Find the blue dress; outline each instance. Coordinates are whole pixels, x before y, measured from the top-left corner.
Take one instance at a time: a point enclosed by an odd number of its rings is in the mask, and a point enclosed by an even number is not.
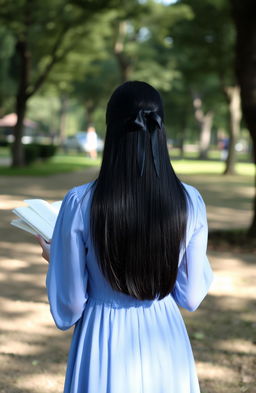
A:
[[[46,281],[51,312],[58,329],[66,330],[75,325],[68,361],[64,393],[200,393],[193,355],[188,337],[178,305],[193,312],[206,295],[212,279],[212,272],[206,254],[208,232],[205,205],[198,191],[193,187],[185,185],[192,203],[189,209],[186,242],[186,260],[184,256],[184,248],[181,252],[178,275],[175,287],[172,293],[161,300],[141,301],[113,290],[99,269],[89,231],[89,216],[92,182],[70,190],[64,198],[55,228],[51,246],[50,263]]]

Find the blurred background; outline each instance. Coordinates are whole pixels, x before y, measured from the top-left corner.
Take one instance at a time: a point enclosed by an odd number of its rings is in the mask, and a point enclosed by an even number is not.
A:
[[[256,14],[254,0],[45,0],[0,0],[0,200],[1,214],[0,233],[1,257],[0,272],[1,288],[0,298],[3,318],[0,355],[2,376],[0,382],[0,393],[61,392],[62,388],[68,343],[54,328],[49,313],[44,286],[44,278],[47,267],[42,264],[39,248],[28,235],[10,227],[11,209],[21,204],[27,198],[62,199],[68,188],[96,178],[104,146],[106,104],[115,87],[128,80],[141,80],[151,84],[160,91],[164,101],[168,148],[173,165],[182,180],[197,187],[206,201],[209,223],[209,253],[215,272],[215,282],[207,299],[195,316],[184,312],[195,355],[203,393],[225,393],[256,392],[255,369],[256,341],[255,298],[256,212],[255,184],[256,134]]]

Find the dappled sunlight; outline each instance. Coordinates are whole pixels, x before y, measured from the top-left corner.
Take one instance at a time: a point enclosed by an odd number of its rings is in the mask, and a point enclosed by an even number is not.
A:
[[[62,389],[66,363],[66,358],[70,339],[71,331],[67,332],[61,332],[57,330],[51,317],[48,304],[40,304],[32,302],[6,300],[1,300],[0,306],[2,319],[1,320],[0,357],[1,378],[0,387],[3,382],[6,389],[11,383],[12,388],[20,389],[25,392],[60,392]]]
[[[21,232],[21,236],[31,240],[31,242],[15,242],[15,247],[13,242],[0,242],[1,254],[2,257],[0,261],[0,269],[11,269],[18,264],[21,266],[25,267],[24,262],[28,268],[32,262],[33,264],[37,263],[43,266],[47,266],[46,262],[44,262],[41,256],[41,250],[37,240],[33,236],[15,228],[9,232],[15,235],[13,236],[17,236],[17,232]],[[18,258],[22,255],[22,259]]]
[[[39,325],[41,334],[43,330],[46,327],[48,332],[49,323],[53,322],[50,313],[49,306],[46,302],[45,304],[36,303],[36,308],[32,298],[30,302],[28,301],[1,299],[0,303],[1,305],[1,311],[2,315],[7,317],[1,322],[1,327],[4,329],[9,329],[14,332],[18,325],[20,329],[26,333],[36,331],[35,328]]]
[[[24,206],[25,204],[24,202],[19,199],[11,198],[10,195],[1,195],[0,208],[2,210],[11,210],[15,208],[20,206]]]
[[[90,178],[82,172],[65,175],[52,176],[47,178],[6,178],[4,195],[0,197],[2,206],[1,214],[0,243],[1,254],[0,267],[0,286],[1,290],[0,307],[1,311],[0,366],[4,379],[0,381],[0,391],[3,385],[7,391],[16,389],[20,393],[57,393],[62,391],[68,350],[72,331],[62,332],[56,329],[50,312],[45,285],[45,278],[48,266],[41,256],[41,250],[36,240],[30,235],[10,226],[9,222],[13,217],[12,208],[23,204],[23,199],[41,197],[49,201],[61,199],[69,188],[85,182]],[[255,303],[255,284],[256,280],[255,255],[222,252],[216,252],[211,250],[208,255],[214,269],[214,280],[208,296],[194,314],[182,310],[187,326],[196,360],[203,393],[222,393],[220,387],[224,378],[230,382],[230,393],[234,393],[232,387],[244,378],[250,378],[249,372],[252,367],[252,354],[256,354],[252,333],[255,328],[255,315],[252,311]],[[210,229],[248,226],[251,215],[251,197],[253,188],[252,178],[238,176],[239,188],[234,180],[230,180],[229,192],[225,192],[227,180],[215,175],[186,176],[187,183],[191,183],[199,189],[206,201]],[[157,341],[153,344],[159,348],[159,354],[167,349]],[[243,363],[247,365],[248,373],[240,371]],[[152,341],[157,340],[158,335],[152,333]],[[150,356],[149,363],[144,366],[150,371]],[[128,349],[119,347],[119,351]]]
[[[21,252],[19,253],[25,252],[29,254],[36,253],[38,253],[39,247],[38,242],[34,239],[32,235],[22,232],[21,233],[22,235],[33,240],[30,242],[15,242],[15,246],[16,250],[14,251]],[[10,247],[12,244],[11,242],[5,241],[1,241],[0,243],[1,249],[10,249]]]
[[[209,222],[210,229],[228,229],[238,227],[236,228],[248,227],[250,222],[252,218],[252,211],[248,210],[249,211],[241,210],[237,211],[235,207],[234,208],[224,207],[219,207],[208,205],[207,208],[207,214]]]
[[[34,393],[35,391],[38,393],[45,393],[45,391],[50,392],[56,393],[56,389],[58,389],[61,382],[63,382],[61,377],[60,380],[56,379],[56,374],[47,372],[49,373],[44,372],[44,373],[39,372],[35,374],[30,376],[29,379],[26,375],[24,376],[20,376],[18,379],[17,383],[17,387],[21,389],[25,389],[27,393],[28,392]],[[36,368],[40,368],[43,366],[39,363],[36,363],[36,359],[34,362],[34,367],[39,366]]]
[[[2,372],[1,376],[0,387],[4,387],[3,392],[35,393],[35,392],[39,393],[54,392],[54,393],[61,392],[63,388],[65,369],[65,363],[66,359],[64,357],[63,362],[56,361],[49,358],[39,358],[33,354],[29,355],[22,355],[10,353],[6,354],[0,354],[0,360]],[[50,369],[48,370],[49,365],[50,365]]]
[[[30,265],[31,264],[27,261],[22,260],[18,259],[10,258],[12,259],[3,259],[1,263],[4,267],[4,269],[5,269],[9,271],[24,268],[28,268]],[[12,261],[11,262],[11,263],[8,262]],[[1,242],[0,244],[1,246]]]
[[[250,341],[245,339],[234,339],[230,340],[224,339],[226,340],[219,340],[216,344],[216,349],[223,351],[227,351],[231,353],[237,352],[238,353],[243,353],[248,356],[252,356],[256,355],[256,346],[252,346]]]
[[[209,256],[214,272],[214,280],[208,295],[194,314],[182,310],[190,337],[196,361],[202,392],[230,393],[249,392],[254,392],[251,388],[255,382],[255,356],[256,352],[255,341],[255,331],[256,323],[254,310],[256,302],[255,284],[256,280],[255,255],[249,254],[233,254],[229,252],[216,252],[210,251]],[[240,386],[245,390],[235,390],[235,386]],[[225,378],[225,384],[222,383]]]
[[[235,298],[237,303],[242,302],[247,299],[256,299],[255,285],[256,279],[256,271],[254,263],[249,262],[255,262],[255,255],[247,255],[231,256],[223,253],[221,259],[219,259],[219,254],[209,253],[210,259],[214,264],[215,267],[214,272],[214,280],[210,292],[214,296],[226,296],[231,295]]]
[[[7,337],[3,333],[3,338],[9,340],[2,343],[1,340],[1,352],[4,353],[14,353],[18,355],[37,355],[39,351],[40,351],[44,348],[44,344],[43,342],[40,346],[36,343],[34,346],[33,343],[28,342],[27,338],[25,336],[26,341],[20,341],[20,336],[18,339]]]
[[[226,366],[221,365],[217,365],[213,363],[209,362],[199,362],[201,361],[197,362],[197,368],[199,379],[205,379],[203,378],[211,379],[215,381],[217,380],[220,384],[223,380],[223,379],[227,380],[232,381],[232,379],[236,378],[236,370],[230,368]]]
[[[237,175],[233,177],[227,176],[219,176],[211,174],[207,175],[203,174],[201,175],[183,175],[182,178],[185,182],[193,185],[200,191],[206,201],[208,221],[210,230],[213,229],[247,228],[249,227],[253,215],[252,206],[253,208],[252,202],[254,194],[254,180],[253,176],[245,176]]]

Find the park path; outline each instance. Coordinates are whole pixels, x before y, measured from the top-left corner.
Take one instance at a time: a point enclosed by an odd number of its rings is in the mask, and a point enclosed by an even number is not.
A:
[[[67,190],[74,186],[94,179],[97,175],[95,169],[47,177],[0,177],[0,207],[1,211],[0,232],[1,257],[0,262],[0,316],[1,320],[0,353],[0,393],[61,393],[71,332],[60,332],[54,326],[49,311],[45,289],[45,276],[48,265],[41,259],[39,247],[32,237],[8,225],[13,215],[10,210],[20,204],[23,199],[40,197],[49,200],[62,199]],[[256,383],[254,379],[256,347],[255,328],[255,307],[256,297],[254,288],[256,276],[255,255],[232,252],[219,252],[212,250],[209,255],[215,274],[215,280],[208,296],[196,313],[183,312],[191,339],[203,393],[256,393]],[[246,187],[237,190],[230,201],[231,196],[218,181],[207,183],[207,178],[194,176],[191,183],[199,188],[205,198],[208,210],[210,228],[225,226],[247,226],[251,217],[250,200],[253,190]],[[190,182],[189,178],[184,178],[185,182]]]

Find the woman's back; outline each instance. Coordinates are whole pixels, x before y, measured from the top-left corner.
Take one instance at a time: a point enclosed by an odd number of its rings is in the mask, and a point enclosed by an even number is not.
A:
[[[192,187],[181,183],[172,167],[167,149],[162,100],[159,93],[148,84],[141,82],[128,82],[115,90],[109,101],[106,114],[107,130],[102,164],[98,178],[95,182],[76,187],[68,192],[63,201],[54,231],[51,247],[50,265],[47,277],[47,285],[52,314],[58,328],[66,330],[75,324],[75,328],[69,358],[64,393],[200,393],[191,347],[178,305],[192,311],[196,309],[206,294],[212,279],[212,273],[206,254],[208,232],[205,205],[198,191]]]
[[[90,207],[93,188],[93,183],[73,188],[65,197],[56,226],[51,248],[51,258],[54,262],[50,266],[47,278],[47,283],[52,314],[59,328],[66,329],[76,323],[69,359],[65,388],[65,393],[138,393],[199,393],[199,388],[190,343],[177,304],[192,311],[197,307],[206,294],[212,278],[211,270],[206,256],[207,226],[204,204],[197,190],[186,185],[191,201],[191,208],[188,216],[186,252],[182,258],[183,250],[181,254],[177,280],[173,292],[161,300],[139,300],[113,289],[100,270],[90,233]]]

